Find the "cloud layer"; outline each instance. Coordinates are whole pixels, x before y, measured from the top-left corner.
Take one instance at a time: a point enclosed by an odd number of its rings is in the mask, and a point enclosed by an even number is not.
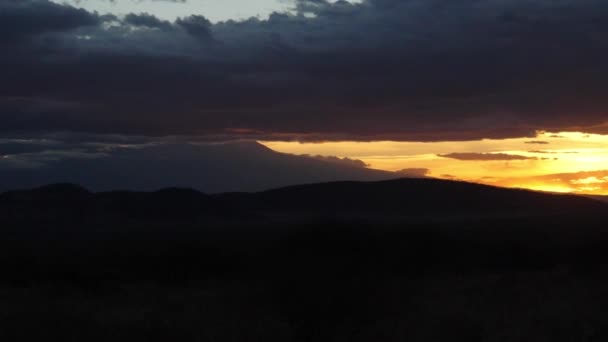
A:
[[[500,161],[519,160],[523,160],[538,159],[535,157],[529,157],[520,155],[516,155],[503,153],[483,153],[466,152],[462,153],[457,153],[439,154],[438,157],[448,158],[466,161]]]
[[[596,171],[590,171],[567,173],[550,174],[546,175],[530,177],[498,179],[488,183],[500,186],[515,187],[526,187],[540,190],[564,192],[604,195],[608,194],[608,170],[598,170]]]
[[[608,2],[596,0],[487,0],[483,1],[413,0],[367,0],[360,3],[299,0],[293,14],[272,14],[268,20],[253,19],[212,24],[203,16],[193,15],[170,23],[147,14],[131,14],[125,17],[104,16],[43,0],[7,0],[0,2],[0,112],[0,133],[52,131],[153,135],[198,135],[213,140],[240,138],[320,140],[363,140],[386,139],[428,141],[531,136],[539,129],[557,131],[575,129],[592,132],[608,132],[605,125],[608,100],[603,92],[608,78],[608,44],[604,38],[608,30]]]

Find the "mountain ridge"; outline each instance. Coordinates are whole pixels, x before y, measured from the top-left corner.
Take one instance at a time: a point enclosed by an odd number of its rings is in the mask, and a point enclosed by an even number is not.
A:
[[[224,218],[245,217],[272,218],[278,215],[291,221],[304,218],[361,219],[380,221],[387,218],[405,218],[450,219],[456,217],[474,218],[495,217],[549,216],[560,215],[602,215],[608,208],[606,203],[582,196],[563,194],[550,194],[521,189],[508,189],[473,183],[425,178],[401,178],[391,180],[372,182],[343,181],[295,185],[258,192],[236,192],[217,194],[207,194],[188,188],[166,188],[151,192],[117,191],[91,193],[80,186],[68,184],[51,185],[29,190],[7,192],[0,194],[0,210],[12,207],[38,214],[46,201],[50,208],[65,209],[68,216],[72,205],[92,211],[122,215],[135,215],[139,217],[161,217],[185,220],[206,217]]]

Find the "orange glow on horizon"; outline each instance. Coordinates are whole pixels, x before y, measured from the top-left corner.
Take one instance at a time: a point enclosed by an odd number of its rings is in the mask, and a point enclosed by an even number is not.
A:
[[[535,138],[489,139],[475,141],[417,142],[380,141],[374,142],[355,142],[351,141],[312,143],[269,141],[260,141],[264,145],[276,151],[285,153],[345,157],[361,160],[374,169],[390,171],[397,171],[405,169],[429,169],[428,176],[437,178],[462,180],[505,187],[520,188],[553,192],[608,195],[608,135],[588,134],[577,132],[539,132]]]
[[[561,186],[539,185],[531,185],[527,187],[525,186],[520,186],[516,188],[520,188],[527,189],[538,191],[548,192],[561,193],[570,193],[574,192],[570,188]]]

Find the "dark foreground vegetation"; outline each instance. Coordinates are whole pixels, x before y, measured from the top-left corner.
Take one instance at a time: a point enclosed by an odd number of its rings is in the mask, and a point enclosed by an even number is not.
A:
[[[408,179],[374,183],[337,183],[301,186],[251,194],[206,195],[191,190],[169,189],[153,193],[91,193],[74,185],[58,185],[0,195],[0,265],[0,340],[5,341],[37,340],[52,341],[533,341],[608,341],[608,204],[581,197],[552,195],[444,181]]]

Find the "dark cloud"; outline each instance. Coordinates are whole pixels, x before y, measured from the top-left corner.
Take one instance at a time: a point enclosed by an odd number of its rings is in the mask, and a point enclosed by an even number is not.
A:
[[[302,156],[331,163],[350,166],[350,167],[365,168],[370,166],[361,160],[346,157],[342,158],[334,156],[330,156],[314,155],[315,156],[307,155],[302,155]]]
[[[554,154],[559,153],[554,151],[537,150],[531,150],[527,152],[530,152],[528,153],[545,154]]]
[[[23,39],[42,34],[53,32],[60,32],[69,31],[81,27],[98,25],[100,21],[99,17],[84,10],[74,8],[57,4],[44,0],[3,0],[0,4],[0,44],[16,42]]]
[[[69,145],[62,142],[52,140],[40,139],[0,139],[0,156],[14,155],[19,154],[40,152],[53,149],[68,149]]]
[[[466,161],[499,161],[522,160],[536,160],[536,157],[531,157],[501,153],[477,153],[471,152],[469,153],[457,153],[439,154],[438,157],[448,158]]]
[[[400,170],[394,172],[401,177],[414,178],[423,178],[427,177],[431,170],[427,168],[408,168]]]
[[[559,131],[573,129],[604,132],[608,101],[603,93],[608,77],[608,44],[604,38],[608,30],[608,2],[596,0],[528,1],[368,0],[358,3],[311,0],[297,2],[294,14],[272,14],[268,20],[252,19],[213,24],[201,16],[191,16],[169,23],[147,14],[134,14],[121,18],[99,15],[44,0],[5,0],[0,3],[0,44],[11,44],[0,56],[0,129],[1,133],[66,131],[96,133],[150,135],[197,135],[217,139],[375,140],[380,139],[429,141],[534,136],[536,130]],[[11,98],[27,99],[17,103],[2,101]]]
[[[546,141],[535,140],[531,141],[526,141],[525,144],[529,144],[546,145],[551,143],[547,141]]]
[[[184,29],[188,33],[196,38],[206,42],[212,40],[212,31],[211,33],[212,23],[208,19],[203,16],[197,15],[193,15],[185,18],[180,18],[176,20],[176,24]]]
[[[546,154],[577,154],[580,152],[574,151],[555,151],[537,150],[530,150],[529,153]]]
[[[142,13],[138,14],[130,13],[125,16],[124,21],[126,23],[138,27],[158,28],[159,29],[167,30],[171,29],[172,25],[170,22],[163,20],[159,19],[156,17],[147,13]]]

